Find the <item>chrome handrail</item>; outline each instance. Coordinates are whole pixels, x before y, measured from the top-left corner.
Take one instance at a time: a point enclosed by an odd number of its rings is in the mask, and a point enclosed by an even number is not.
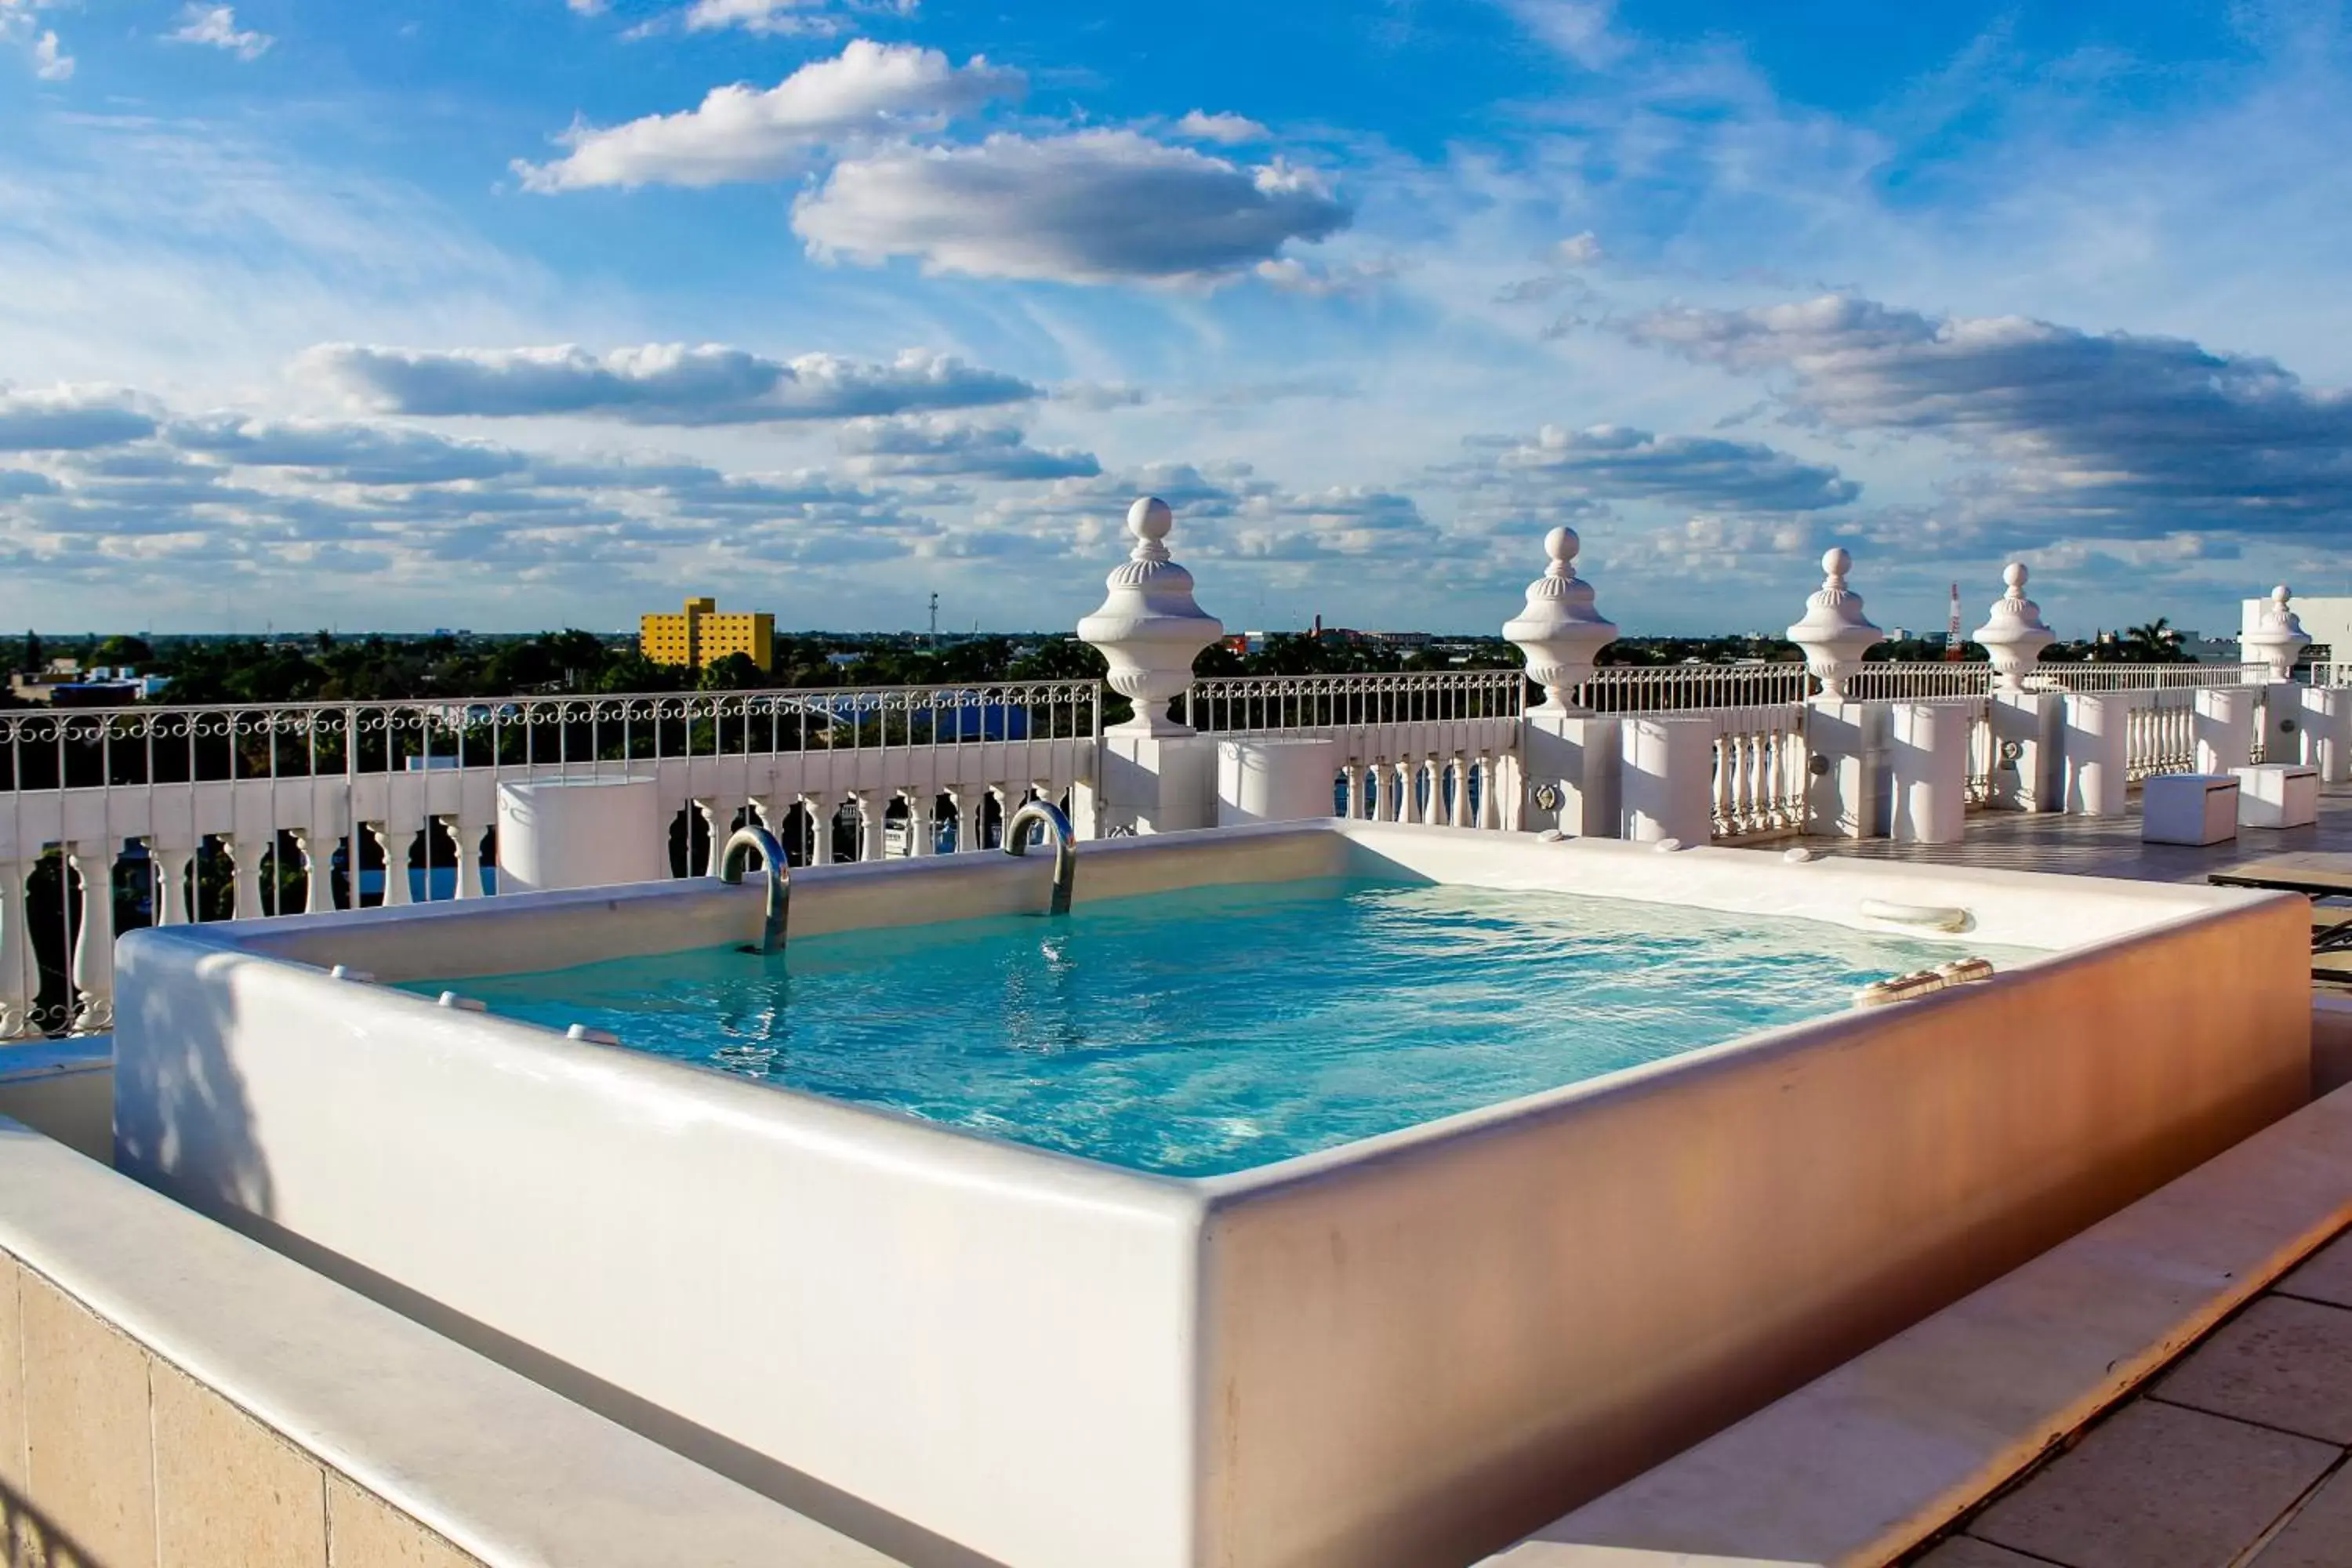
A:
[[[721,881],[730,885],[741,884],[748,855],[755,852],[762,858],[767,874],[767,890],[761,942],[756,951],[763,954],[776,953],[783,947],[790,894],[790,866],[779,841],[764,827],[751,824],[736,829],[725,845],[719,873]]]
[[[1034,823],[1043,825],[1054,842],[1055,853],[1049,914],[1055,916],[1067,915],[1071,907],[1075,872],[1075,840],[1072,826],[1064,813],[1056,806],[1042,799],[1032,799],[1017,809],[1003,829],[1003,847],[1010,856],[1024,856],[1028,841],[1028,826]]]

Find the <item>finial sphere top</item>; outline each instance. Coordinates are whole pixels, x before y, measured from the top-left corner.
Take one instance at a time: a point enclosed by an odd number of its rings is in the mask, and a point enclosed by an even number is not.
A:
[[[2284,584],[2274,587],[2272,596],[2275,604],[2283,607],[2290,602],[2291,595],[2289,587]]]
[[[1842,576],[1849,573],[1852,563],[1852,558],[1849,552],[1842,547],[1833,547],[1825,552],[1822,560],[1822,568],[1825,574],[1833,576]]]
[[[1128,530],[1139,539],[1156,540],[1164,539],[1172,528],[1172,511],[1166,502],[1156,497],[1143,497],[1134,501],[1129,510],[1127,522]]]
[[[1580,547],[1580,536],[1573,529],[1564,526],[1552,528],[1547,534],[1544,542],[1548,557],[1553,562],[1565,564],[1574,560]]]
[[[2005,566],[2003,575],[2005,584],[2013,592],[2021,592],[2028,580],[2028,569],[2022,563],[2011,562]]]

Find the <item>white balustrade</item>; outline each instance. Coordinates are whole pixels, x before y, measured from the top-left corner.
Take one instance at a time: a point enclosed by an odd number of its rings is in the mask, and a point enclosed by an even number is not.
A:
[[[1746,708],[1716,713],[1711,837],[1721,841],[1795,832],[1803,828],[1808,767],[1803,704],[1793,702],[1769,707]]]
[[[503,785],[635,779],[649,784],[662,867],[707,875],[710,858],[670,859],[683,817],[714,853],[736,820],[762,821],[800,861],[975,851],[1024,798],[1068,801],[1081,837],[1213,820],[1219,742],[1291,738],[1328,742],[1331,810],[1358,819],[1521,831],[1531,763],[1540,767],[1541,826],[1657,834],[1687,817],[1721,841],[1801,832],[1823,813],[1853,728],[1894,704],[1934,704],[1937,731],[1965,723],[1965,805],[2053,809],[2062,766],[2070,810],[2119,811],[2126,782],[2234,758],[2252,706],[2249,755],[2305,751],[2336,779],[2352,766],[2352,662],[2315,662],[2303,689],[2280,675],[2307,641],[2279,598],[2246,665],[2035,664],[2046,636],[2016,565],[1988,624],[2000,663],[1871,661],[1862,656],[1878,635],[1846,585],[1841,551],[1793,634],[1809,660],[1591,668],[1614,629],[1593,611],[1570,534],[1547,539],[1550,564],[1507,631],[1538,656],[1548,702],[1531,710],[1527,672],[1514,668],[1192,679],[1189,660],[1218,626],[1192,602],[1190,575],[1168,558],[1166,509],[1141,502],[1129,518],[1136,546],[1085,629],[1113,665],[1112,687],[1136,700],[1137,722],[1106,733],[1103,685],[1087,680],[903,688],[0,712],[0,1039],[110,1026],[117,864],[127,900],[145,870],[149,917],[163,923],[325,910],[357,901],[484,897],[485,852]],[[1880,832],[1865,791],[1837,808],[1840,833]],[[1620,754],[1622,721],[1653,721],[1639,755]],[[381,895],[360,876],[362,847],[384,866]],[[1635,773],[1647,782],[1620,804],[1618,790]]]
[[[1334,808],[1342,815],[1371,820],[1449,823],[1460,797],[1463,816],[1485,825],[1490,803],[1499,818],[1516,824],[1519,808],[1503,764],[1517,752],[1528,687],[1516,669],[1212,679],[1196,681],[1183,702],[1185,722],[1206,735],[1320,737],[1334,742]]]

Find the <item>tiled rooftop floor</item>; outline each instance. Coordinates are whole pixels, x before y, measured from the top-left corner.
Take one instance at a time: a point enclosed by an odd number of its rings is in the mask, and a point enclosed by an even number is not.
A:
[[[2352,1233],[2346,1234],[2201,1341],[2158,1377],[1967,1519],[1956,1533],[1914,1561],[1927,1568],[2352,1568]],[[2205,847],[2142,844],[2137,800],[2128,817],[2108,819],[1986,813],[1972,816],[1963,843],[1937,846],[1811,839],[1816,847],[1853,856],[2169,881],[2202,882],[2211,871],[2279,853],[2313,850],[2352,851],[2352,788],[2325,791],[2316,825],[2291,830],[2241,829],[2237,841]]]
[[[1899,844],[1886,839],[1852,840],[1814,837],[1802,841],[1817,848],[1842,855],[2163,881],[2202,882],[2210,872],[2246,861],[2288,852],[2319,850],[2352,852],[2352,786],[2333,786],[2323,792],[2317,823],[2310,826],[2284,830],[2242,827],[2236,841],[2204,847],[2142,844],[2138,799],[2135,794],[2128,816],[2110,818],[1985,811],[1970,816],[1964,841],[1949,845]]]
[[[1925,1568],[2352,1568],[2352,1232],[2347,1232],[2208,1335],[2140,1391],[1967,1519],[1957,1532],[1913,1561]]]

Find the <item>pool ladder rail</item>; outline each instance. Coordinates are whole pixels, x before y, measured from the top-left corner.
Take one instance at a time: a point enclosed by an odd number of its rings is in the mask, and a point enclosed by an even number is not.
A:
[[[781,951],[784,945],[790,895],[790,867],[781,844],[765,827],[747,825],[735,830],[725,845],[720,864],[719,879],[730,886],[741,884],[749,856],[758,854],[766,871],[766,899],[761,943],[744,950],[770,955]]]
[[[1055,859],[1049,915],[1065,916],[1070,912],[1075,878],[1075,836],[1066,816],[1056,806],[1042,799],[1032,799],[1018,808],[1003,828],[1003,846],[1007,854],[1017,857],[1026,854],[1030,825],[1041,825],[1055,845]]]

